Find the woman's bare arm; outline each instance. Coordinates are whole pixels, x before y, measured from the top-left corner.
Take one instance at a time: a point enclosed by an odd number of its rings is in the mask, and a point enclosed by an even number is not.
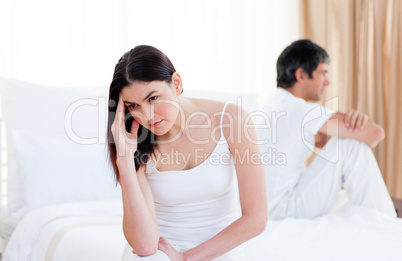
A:
[[[127,241],[137,255],[142,256],[152,255],[157,251],[159,238],[159,232],[154,209],[152,194],[145,176],[145,167],[141,167],[136,172],[134,163],[131,158],[137,147],[137,137],[138,123],[134,121],[130,133],[126,132],[124,124],[124,107],[123,102],[120,97],[116,113],[116,116],[111,128],[115,142],[117,153],[116,163],[119,171],[119,183],[122,189],[123,209],[123,231]]]
[[[136,174],[134,166],[123,166],[122,164],[118,164],[120,172],[120,177],[119,182],[122,188],[123,208],[124,212],[123,219],[123,231],[127,241],[133,249],[136,254],[140,256],[148,256],[154,254],[158,248],[159,232],[156,220],[152,194],[145,176],[143,168],[139,169]]]

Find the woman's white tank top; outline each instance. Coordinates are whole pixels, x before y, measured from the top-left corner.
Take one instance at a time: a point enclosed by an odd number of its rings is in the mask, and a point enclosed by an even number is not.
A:
[[[201,164],[191,169],[186,170],[164,171],[158,171],[149,159],[147,163],[146,168],[146,176],[153,194],[155,204],[156,214],[161,236],[166,238],[172,243],[190,242],[198,244],[204,242],[212,237],[222,230],[234,221],[240,216],[240,210],[238,200],[238,190],[236,176],[232,156],[222,130],[222,121],[227,102],[223,109],[220,121],[220,129],[221,135],[220,139],[211,155]]]

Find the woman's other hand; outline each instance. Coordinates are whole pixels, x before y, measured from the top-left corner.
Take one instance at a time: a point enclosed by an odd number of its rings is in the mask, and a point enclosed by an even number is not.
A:
[[[184,254],[180,252],[179,252],[165,239],[166,238],[160,237],[158,245],[158,249],[163,252],[173,261],[184,261],[185,259]]]

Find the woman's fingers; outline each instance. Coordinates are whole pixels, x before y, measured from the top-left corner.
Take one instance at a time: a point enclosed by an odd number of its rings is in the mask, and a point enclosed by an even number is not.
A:
[[[128,152],[135,151],[137,147],[137,133],[139,125],[134,119],[133,124],[130,133],[126,132],[125,121],[125,106],[123,100],[119,96],[119,100],[117,105],[115,118],[112,124],[111,129],[115,143],[118,154],[117,155],[122,157],[127,155]]]
[[[122,125],[122,120],[124,116],[124,106],[121,100],[121,98],[119,98],[118,105],[117,105],[115,117],[111,127],[111,129],[114,139],[116,140],[117,137]]]
[[[125,125],[124,121],[125,115],[125,108],[123,100],[119,96],[119,100],[116,112],[116,116],[120,127],[120,131],[126,130],[125,129]]]
[[[162,251],[163,252],[173,261],[182,261],[184,260],[183,253],[178,252],[165,238],[161,237],[160,238],[158,244],[158,250]]]
[[[137,137],[137,135],[139,127],[140,124],[134,119],[132,124],[131,127],[130,133],[136,137]]]
[[[121,97],[119,97],[118,103],[116,111],[117,113],[122,112],[124,113],[124,103]]]
[[[158,246],[158,250],[159,250],[163,252],[171,258],[169,255],[170,253],[169,245],[167,241],[162,237],[159,238]]]

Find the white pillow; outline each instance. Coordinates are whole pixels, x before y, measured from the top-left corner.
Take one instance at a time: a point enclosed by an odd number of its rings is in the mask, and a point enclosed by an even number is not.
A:
[[[88,88],[59,88],[7,79],[0,79],[0,90],[3,119],[5,123],[7,134],[8,170],[8,203],[10,215],[21,217],[29,211],[41,207],[61,203],[80,201],[116,199],[121,198],[120,188],[115,186],[113,170],[108,163],[106,148],[106,131],[108,87]]]
[[[107,163],[106,150],[103,150],[104,146],[92,145],[83,145],[72,142],[68,137],[61,137],[58,135],[42,135],[23,130],[14,130],[11,139],[12,140],[17,154],[20,159],[17,166],[22,178],[19,181],[19,187],[21,195],[21,200],[23,209],[31,210],[37,208],[60,203],[91,200],[112,199],[117,197],[114,187],[114,182],[113,175]]]

